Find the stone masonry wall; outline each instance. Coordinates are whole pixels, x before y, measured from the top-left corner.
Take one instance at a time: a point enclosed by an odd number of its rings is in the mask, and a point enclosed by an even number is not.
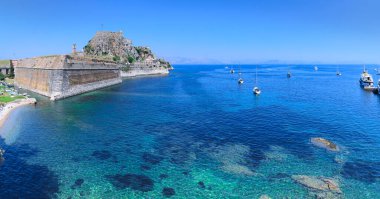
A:
[[[121,83],[120,71],[118,64],[95,60],[78,59],[68,56],[51,56],[47,57],[41,57],[22,60],[19,60],[15,69],[15,85],[49,97],[53,100],[61,99],[67,97],[79,94],[115,84]]]

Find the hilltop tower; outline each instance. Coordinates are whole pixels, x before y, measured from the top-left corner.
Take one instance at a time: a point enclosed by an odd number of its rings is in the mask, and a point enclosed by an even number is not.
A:
[[[76,51],[76,45],[75,42],[72,46],[72,53],[74,56],[77,52]]]

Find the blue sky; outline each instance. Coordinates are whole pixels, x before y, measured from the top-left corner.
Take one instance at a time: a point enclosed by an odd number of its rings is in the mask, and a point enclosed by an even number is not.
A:
[[[32,0],[0,0],[0,59],[29,57],[42,55],[70,53],[72,43],[77,43],[79,48],[83,47],[94,34],[103,26],[104,30],[118,31],[122,30],[127,38],[132,39],[134,44],[148,46],[159,56],[176,63],[202,63],[207,64],[230,63],[362,63],[380,64],[380,0],[250,0],[152,0],[88,1],[82,0],[72,1]]]

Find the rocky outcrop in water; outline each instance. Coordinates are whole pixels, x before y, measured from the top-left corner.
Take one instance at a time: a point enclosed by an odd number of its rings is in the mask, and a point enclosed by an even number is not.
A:
[[[3,155],[5,151],[6,150],[4,150],[0,148],[0,166],[4,160]]]
[[[320,137],[316,138],[311,138],[311,142],[316,146],[327,149],[327,150],[334,151],[339,151],[339,147],[334,143],[326,139],[322,138],[318,138]]]
[[[298,175],[293,175],[291,178],[298,183],[303,185],[306,187],[316,190],[325,191],[329,191],[338,193],[342,193],[337,182],[330,178],[318,177],[314,176]]]

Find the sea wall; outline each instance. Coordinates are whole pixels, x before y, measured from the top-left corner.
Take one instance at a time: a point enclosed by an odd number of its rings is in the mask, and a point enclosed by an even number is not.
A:
[[[163,68],[152,69],[142,68],[134,68],[127,71],[121,71],[121,77],[132,77],[139,76],[156,75],[165,75],[169,74],[169,71],[167,69]]]
[[[15,65],[15,85],[49,97],[53,100],[61,99],[101,88],[121,83],[120,68],[118,64],[107,61],[88,59],[81,57],[74,57],[66,55],[60,55],[58,56],[50,56],[33,58],[18,60],[17,65]]]
[[[137,76],[156,75],[165,75],[169,74],[169,69],[155,64],[149,63],[137,63],[126,67],[122,67],[121,70],[121,77],[133,77]]]

